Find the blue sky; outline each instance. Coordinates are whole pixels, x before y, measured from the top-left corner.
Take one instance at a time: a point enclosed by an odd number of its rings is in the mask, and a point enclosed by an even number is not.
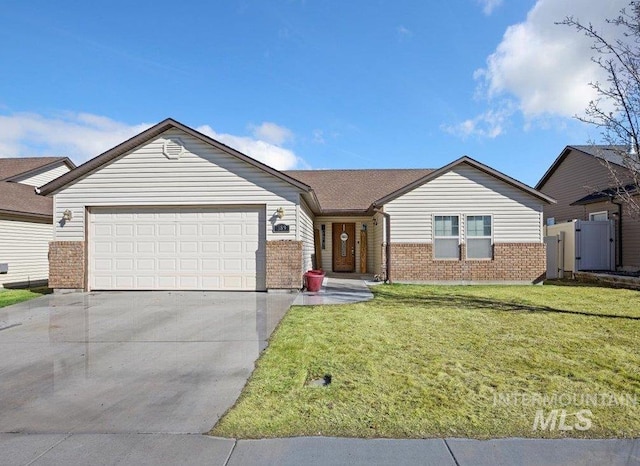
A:
[[[92,2],[3,0],[0,53],[0,156],[67,155],[79,164],[169,116],[278,168],[436,168],[466,154],[533,186],[566,144],[583,144],[599,135],[573,119],[593,96],[587,82],[603,78],[590,61],[589,43],[573,30],[553,24],[569,14],[599,25],[603,18],[616,16],[625,0],[518,0],[380,1],[290,0],[207,2],[127,1]]]

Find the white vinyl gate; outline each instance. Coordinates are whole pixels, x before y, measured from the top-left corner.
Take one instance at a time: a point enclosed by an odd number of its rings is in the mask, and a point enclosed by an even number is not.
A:
[[[576,259],[576,271],[587,270],[607,271],[615,269],[615,251],[613,222],[607,221],[577,221],[575,230],[576,234],[576,249],[575,253]]]
[[[575,220],[570,222],[553,225],[546,227],[545,241],[547,254],[547,278],[570,278],[574,272],[584,270],[602,271],[615,270],[615,229],[613,221],[587,221]]]

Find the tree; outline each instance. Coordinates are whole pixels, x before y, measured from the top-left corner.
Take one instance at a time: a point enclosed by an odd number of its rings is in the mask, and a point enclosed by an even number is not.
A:
[[[621,10],[618,17],[606,20],[608,24],[616,26],[621,34],[616,38],[606,37],[591,24],[584,24],[571,16],[558,24],[573,27],[592,41],[593,61],[606,73],[606,83],[596,81],[588,83],[595,91],[597,97],[589,103],[583,116],[575,116],[578,120],[598,128],[605,144],[624,147],[615,149],[623,165],[629,172],[625,174],[605,160],[611,174],[617,199],[625,204],[635,216],[640,216],[640,143],[640,2],[631,1],[628,7]]]

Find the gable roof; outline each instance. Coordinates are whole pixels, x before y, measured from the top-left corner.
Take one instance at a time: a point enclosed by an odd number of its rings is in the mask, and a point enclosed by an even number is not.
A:
[[[377,200],[373,203],[374,207],[383,205],[432,180],[462,164],[466,164],[471,166],[521,190],[532,196],[537,198],[547,203],[556,203],[555,199],[552,198],[521,182],[502,173],[467,156],[464,156],[439,169],[432,171],[424,176],[405,186]]]
[[[49,195],[61,189],[83,177],[97,170],[133,149],[157,137],[166,131],[174,128],[182,131],[214,147],[284,181],[306,192],[312,191],[310,187],[303,183],[236,150],[216,140],[170,118],[168,118],[107,151],[88,161],[67,173],[39,188],[38,192],[43,195]]]
[[[624,167],[623,156],[620,154],[628,152],[629,147],[621,145],[567,145],[545,173],[535,187],[537,189],[541,189],[568,155],[573,151],[605,161],[619,166]]]
[[[71,169],[75,168],[75,164],[67,157],[24,157],[20,158],[0,158],[0,180],[11,181],[16,178],[24,176],[41,169],[56,165],[62,162],[66,164]]]
[[[0,215],[14,215],[45,219],[51,219],[53,207],[52,199],[37,195],[33,186],[13,181],[44,169],[51,168],[62,163],[66,164],[71,170],[76,167],[68,157],[24,157],[22,158],[0,158]]]
[[[0,181],[0,214],[16,215],[48,219],[52,219],[53,202],[51,198],[46,197],[36,194],[33,186],[23,184],[14,182]]]
[[[376,200],[409,184],[435,170],[429,169],[352,169],[350,170],[290,170],[285,173],[311,186],[316,195],[323,214],[363,214],[371,211],[373,205]]]

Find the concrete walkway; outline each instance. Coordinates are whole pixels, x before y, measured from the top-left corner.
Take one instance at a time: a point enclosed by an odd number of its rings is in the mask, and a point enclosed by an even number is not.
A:
[[[171,434],[0,434],[0,463],[4,465],[140,465],[222,465],[226,466],[251,465],[311,465],[436,465],[440,466],[563,465],[640,465],[640,440],[592,440],[500,439],[484,441],[461,439],[435,439],[413,440],[330,438],[322,437],[307,437],[261,440],[241,440],[214,438],[201,435]]]
[[[367,285],[368,282],[361,278],[345,278],[332,276],[324,278],[322,289],[318,292],[314,292],[304,291],[299,294],[293,304],[296,305],[316,305],[347,304],[371,300],[373,296]]]

